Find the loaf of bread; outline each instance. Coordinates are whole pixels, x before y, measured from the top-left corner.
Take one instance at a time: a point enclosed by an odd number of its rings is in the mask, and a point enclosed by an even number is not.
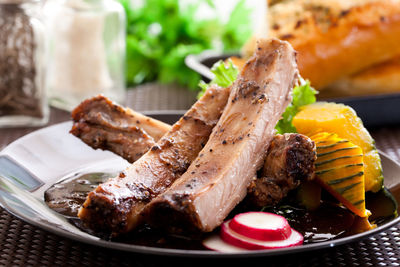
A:
[[[373,66],[364,71],[343,79],[337,81],[327,87],[326,90],[321,91],[320,97],[324,98],[351,96],[358,96],[384,94],[400,93],[400,55],[390,60]]]
[[[310,80],[313,86],[320,90],[337,81],[355,74],[372,66],[391,59],[395,56],[400,54],[400,0],[288,0],[269,7],[269,35],[278,38],[289,41],[298,52],[298,65],[302,76]],[[255,40],[250,40],[244,47],[244,55],[253,54]]]

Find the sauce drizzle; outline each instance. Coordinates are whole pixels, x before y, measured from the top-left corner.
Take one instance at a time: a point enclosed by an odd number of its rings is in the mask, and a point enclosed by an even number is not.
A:
[[[293,228],[303,234],[305,244],[316,243],[343,237],[354,233],[352,226],[355,220],[355,216],[348,210],[328,201],[324,201],[318,209],[314,211],[308,211],[302,208],[286,205],[272,208],[266,211],[277,213],[285,217]],[[50,187],[44,194],[45,201],[48,206],[55,211],[67,217],[71,223],[83,231],[101,238],[110,240],[108,233],[96,233],[85,227],[77,216],[78,211],[80,207],[84,202],[88,193],[111,177],[116,177],[116,173],[99,173],[78,174],[57,183]],[[145,225],[131,233],[112,240],[113,241],[144,246],[183,249],[205,249],[201,244],[201,240],[208,235],[219,232],[219,228],[210,233],[200,235],[196,237],[192,237],[169,235]],[[236,213],[245,211],[239,204],[228,217],[233,217]],[[400,196],[400,187],[392,193],[398,202]],[[376,223],[379,225],[384,223],[393,217],[388,217]]]

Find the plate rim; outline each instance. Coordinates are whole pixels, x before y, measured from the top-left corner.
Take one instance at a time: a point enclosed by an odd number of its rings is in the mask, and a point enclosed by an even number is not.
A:
[[[36,221],[32,218],[21,213],[17,210],[11,207],[4,201],[3,196],[0,196],[0,204],[4,209],[25,222],[51,233],[80,242],[111,249],[148,255],[171,256],[209,258],[233,258],[256,257],[266,257],[308,252],[321,249],[333,247],[358,241],[379,233],[387,229],[400,222],[400,216],[374,229],[361,233],[333,240],[299,246],[273,250],[265,250],[249,251],[234,253],[224,253],[208,250],[191,250],[164,248],[153,247],[136,245],[124,243],[107,241],[102,239],[90,239],[75,234],[66,230],[49,225],[44,222]],[[34,134],[40,134],[50,128],[55,127],[59,127],[63,124],[70,123],[70,121],[66,121],[36,130],[15,140],[0,151],[0,155],[4,154],[8,147],[23,141],[27,137]],[[145,113],[149,115],[171,115],[182,116],[182,111],[173,111],[166,113],[154,112]],[[385,153],[379,150],[379,155],[384,157],[400,168],[400,164]],[[32,194],[30,191],[25,192]],[[57,213],[51,210],[52,212]]]

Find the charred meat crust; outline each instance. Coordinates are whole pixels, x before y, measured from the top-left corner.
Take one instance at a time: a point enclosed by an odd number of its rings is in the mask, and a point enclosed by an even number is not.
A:
[[[146,210],[141,216],[147,217],[153,214],[157,214],[157,220],[152,220],[152,226],[157,228],[166,229],[170,233],[181,235],[189,235],[196,236],[199,232],[197,227],[192,222],[198,221],[197,215],[190,204],[191,200],[189,195],[180,195],[176,194],[178,195],[173,195],[170,199],[166,199],[166,201],[154,206],[155,207],[151,210],[151,214],[146,213],[150,210]],[[172,213],[175,216],[171,216]]]
[[[111,231],[113,236],[117,236],[119,233],[127,231],[128,223],[133,208],[142,209],[153,198],[162,192],[184,173],[197,153],[202,148],[201,144],[206,142],[210,133],[212,128],[199,120],[189,117],[185,120],[185,124],[189,125],[196,134],[197,132],[201,141],[197,143],[188,144],[186,148],[188,153],[182,150],[181,144],[175,144],[174,138],[164,137],[147,152],[150,157],[155,160],[147,164],[147,161],[142,168],[148,169],[148,173],[144,174],[157,178],[149,185],[146,184],[146,176],[141,179],[127,179],[126,176],[133,176],[125,173],[112,181],[107,182],[101,185],[94,191],[89,193],[87,201],[83,205],[84,210],[90,213],[90,216],[82,215],[86,213],[81,213],[80,217],[90,228],[105,231]],[[180,127],[175,126],[172,131],[177,132]],[[134,175],[140,175],[138,170],[134,170]],[[122,183],[114,180],[125,180],[127,181]],[[181,133],[186,136],[186,130]],[[136,161],[140,163],[143,161]]]
[[[102,95],[99,95],[84,101],[72,111],[71,115],[74,122],[85,121],[96,125],[100,125],[112,128],[124,129],[134,126],[140,128],[149,135],[153,137],[155,141],[158,141],[165,133],[171,129],[171,126],[162,122],[146,116],[127,108],[125,108],[113,102]]]
[[[276,135],[272,141],[268,150],[262,174],[263,176],[280,177],[289,177],[293,179],[294,183],[297,183],[303,180],[307,180],[311,179],[315,169],[314,164],[316,157],[316,149],[315,144],[311,139],[304,135],[295,133],[287,133],[283,135]]]
[[[124,207],[125,206],[115,202],[111,202],[107,196],[103,196],[99,193],[90,192],[85,202],[84,209],[84,215],[79,215],[85,217],[84,221],[83,219],[84,224],[94,231],[107,233],[112,237],[112,233],[109,229],[109,225],[112,225],[113,231],[123,230],[126,226],[126,217],[128,213]],[[133,202],[133,199],[129,200],[125,200],[125,205],[129,207],[129,201]]]
[[[74,123],[70,132],[88,145],[95,149],[99,149],[108,150],[126,159],[131,163],[135,161],[150,149],[167,131],[171,129],[169,125],[145,116],[127,108],[123,108],[102,95],[99,95],[84,101],[77,107],[71,113]]]
[[[288,192],[294,189],[303,181],[312,180],[315,169],[314,163],[316,159],[316,150],[314,142],[306,136],[300,134],[292,133],[293,134],[276,135],[270,144],[262,171],[261,177],[253,180],[248,188],[248,194],[245,200],[255,206],[261,207],[276,204],[280,201],[288,194]]]
[[[141,212],[148,202],[159,194],[163,192],[177,179],[183,174],[205,144],[227,101],[230,89],[226,88],[213,87],[208,89],[202,98],[176,123],[172,126],[171,130],[167,133],[143,156],[119,175],[98,186],[95,190],[91,192],[80,210],[78,215],[87,227],[94,229],[109,232],[114,236],[130,231],[142,222]]]
[[[153,146],[155,145],[154,139],[138,127],[129,127],[122,129],[106,127],[96,124],[91,124],[87,122],[82,122],[75,122],[70,132],[71,133],[82,140],[86,144],[95,149],[100,149],[110,151],[122,157],[131,163],[132,163],[138,159]]]
[[[259,207],[276,204],[291,190],[297,187],[298,183],[311,178],[314,171],[315,151],[315,147],[310,139],[300,134],[292,134],[278,135],[274,136],[269,148],[264,166],[262,170],[263,175],[257,179],[255,178],[248,187],[248,194],[246,198],[246,202]],[[76,122],[72,130],[76,136],[80,136],[81,140],[89,144],[94,148],[100,148],[106,150],[112,151],[130,162],[133,162],[143,155],[143,151],[153,150],[153,151],[165,149],[173,144],[167,139],[161,144],[157,145],[147,137],[142,139],[141,135],[146,135],[134,125],[129,125],[124,129],[115,129],[105,128],[95,124],[91,126],[84,122]],[[190,162],[179,160],[179,153],[176,153],[177,162],[167,163],[165,164],[172,164],[177,173],[187,169]],[[233,140],[223,140],[224,144],[239,142],[244,138],[240,136]],[[187,121],[192,118],[189,115],[182,118]],[[81,134],[75,133],[79,131],[84,133]],[[198,156],[203,157],[204,153]],[[191,187],[192,183],[186,186]]]
[[[288,43],[273,39],[266,41],[261,41],[260,46],[254,57],[247,62],[232,88],[228,103],[217,125],[214,129],[208,142],[190,166],[186,173],[179,179],[165,192],[153,200],[146,208],[146,219],[148,223],[158,226],[161,219],[158,214],[167,214],[168,226],[160,225],[170,231],[180,231],[180,225],[188,225],[202,232],[209,232],[219,225],[229,213],[246,195],[247,187],[258,170],[262,166],[264,157],[274,133],[274,128],[282,113],[291,99],[290,92],[298,77],[297,67],[295,61],[295,53]],[[179,222],[178,225],[171,225],[172,222]],[[187,220],[184,224],[181,220]]]

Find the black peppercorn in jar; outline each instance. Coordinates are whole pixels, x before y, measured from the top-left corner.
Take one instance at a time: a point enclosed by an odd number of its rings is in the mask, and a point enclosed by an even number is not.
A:
[[[40,19],[40,1],[12,0],[0,0],[0,127],[9,126],[36,126],[45,124],[48,119],[48,108],[45,96],[43,83],[44,75],[43,61],[44,51],[44,28]]]

